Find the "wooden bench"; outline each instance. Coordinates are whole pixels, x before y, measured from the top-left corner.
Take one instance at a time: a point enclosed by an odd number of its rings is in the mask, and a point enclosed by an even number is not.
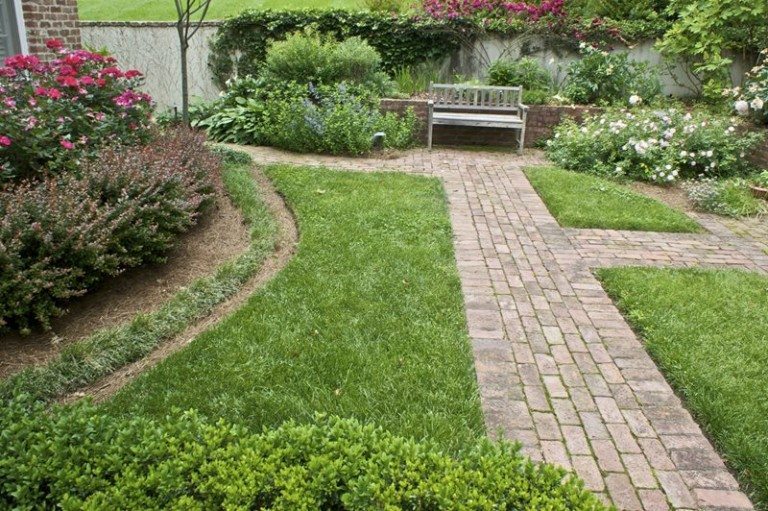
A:
[[[429,91],[430,99],[428,103],[428,149],[432,147],[433,125],[473,126],[512,129],[518,132],[517,140],[519,154],[523,149],[528,107],[522,104],[522,87],[477,86],[454,84],[430,84]]]

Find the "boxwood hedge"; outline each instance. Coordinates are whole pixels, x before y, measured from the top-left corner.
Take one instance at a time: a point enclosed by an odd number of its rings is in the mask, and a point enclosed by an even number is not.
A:
[[[0,507],[18,509],[48,508],[77,509],[427,509],[591,510],[605,509],[580,481],[563,470],[546,464],[537,465],[522,456],[512,444],[483,442],[451,457],[430,443],[401,438],[370,425],[362,425],[354,420],[319,416],[310,424],[287,423],[277,429],[256,433],[222,421],[212,424],[191,411],[159,422],[141,418],[124,419],[106,415],[88,403],[48,409],[22,396],[3,404],[0,425]]]

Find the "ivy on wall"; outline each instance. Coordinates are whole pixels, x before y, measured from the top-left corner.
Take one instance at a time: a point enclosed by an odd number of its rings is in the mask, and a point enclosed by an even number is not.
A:
[[[458,48],[463,41],[470,40],[477,31],[475,26],[468,20],[438,20],[422,17],[400,17],[387,14],[333,10],[326,11],[311,10],[307,11],[248,11],[222,23],[211,45],[212,51],[209,65],[217,82],[221,86],[233,75],[243,76],[256,73],[263,62],[270,41],[282,39],[294,32],[309,29],[341,39],[356,36],[363,38],[380,53],[384,69],[388,71],[420,62],[442,58]]]
[[[222,23],[211,45],[212,49],[209,66],[218,85],[223,88],[228,78],[257,73],[265,58],[270,41],[283,39],[291,33],[308,29],[332,36],[339,40],[354,36],[363,38],[380,53],[384,69],[390,72],[401,67],[439,59],[449,55],[464,44],[469,44],[482,35],[514,36],[524,34],[539,34],[551,45],[578,47],[578,43],[584,40],[600,44],[628,43],[658,37],[663,34],[668,25],[666,21],[625,20],[566,18],[556,20],[542,19],[538,21],[499,19],[478,20],[465,18],[449,19],[437,19],[426,16],[400,16],[382,13],[335,10],[268,11],[247,11]]]

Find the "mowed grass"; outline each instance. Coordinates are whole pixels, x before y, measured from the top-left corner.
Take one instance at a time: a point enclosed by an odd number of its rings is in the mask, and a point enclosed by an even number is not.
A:
[[[176,21],[176,12],[174,2],[170,0],[135,0],[131,2],[116,2],[112,0],[78,0],[78,12],[81,20],[94,21]],[[363,0],[312,0],[308,1],[292,0],[230,0],[218,1],[214,0],[211,5],[206,19],[211,20],[223,19],[237,15],[247,9],[265,10],[270,9],[340,9],[361,10],[365,8]]]
[[[287,267],[240,310],[195,340],[191,345],[148,372],[105,405],[112,413],[163,417],[175,408],[195,408],[212,418],[220,417],[257,427],[278,425],[289,418],[309,422],[317,411],[374,422],[398,434],[420,438],[431,437],[450,450],[459,447],[484,433],[457,269],[454,260],[451,228],[442,187],[438,180],[395,173],[367,174],[278,166],[266,170],[297,216],[300,233],[298,251]]]
[[[751,493],[759,509],[768,509],[768,371],[768,277],[733,270],[659,269],[619,268],[599,270],[599,275],[605,287],[631,322],[642,334],[648,349],[670,382],[684,398],[687,406],[697,418],[746,489]]]
[[[587,174],[568,171],[554,167],[533,167],[525,170],[527,177],[552,214],[563,227],[669,232],[702,232],[701,227],[686,215],[656,200],[634,192],[623,186],[608,180]]]

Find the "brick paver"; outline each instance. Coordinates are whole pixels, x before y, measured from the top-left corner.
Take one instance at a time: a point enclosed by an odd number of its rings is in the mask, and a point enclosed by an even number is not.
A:
[[[768,272],[768,257],[760,242],[733,232],[726,224],[709,218],[703,222],[707,234],[671,234],[565,229],[558,225],[520,170],[525,166],[544,162],[536,151],[519,158],[510,154],[444,150],[414,150],[392,159],[359,159],[287,154],[270,148],[250,148],[257,162],[317,165],[350,170],[393,170],[441,177],[449,200],[457,264],[461,279],[483,410],[489,434],[520,441],[527,455],[572,469],[584,479],[588,488],[621,509],[653,511],[671,509],[753,509],[751,504],[723,463],[590,270],[599,266],[634,265],[734,267]]]

